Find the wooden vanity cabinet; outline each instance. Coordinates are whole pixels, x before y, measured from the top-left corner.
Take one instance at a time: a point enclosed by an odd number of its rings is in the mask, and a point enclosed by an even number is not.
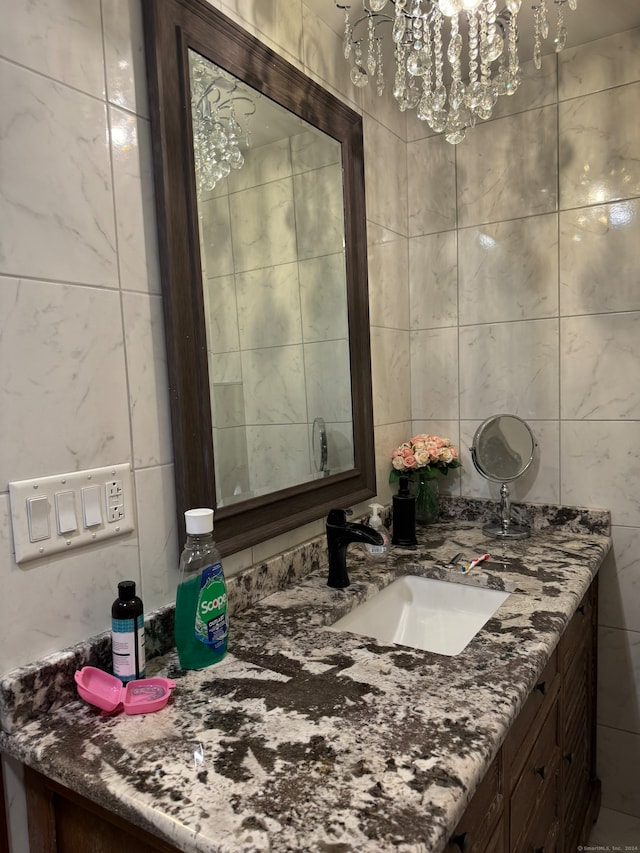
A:
[[[24,778],[27,803],[30,853],[179,853],[178,849],[85,798],[50,780],[25,766]]]
[[[7,813],[6,808],[6,802],[2,762],[0,759],[0,853],[3,853],[9,850]]]
[[[560,698],[564,729],[561,769],[563,817],[564,816],[562,853],[574,853],[578,845],[586,845],[589,831],[600,809],[601,786],[595,772],[596,731],[597,651],[597,577],[576,612],[559,646],[561,667],[563,672],[563,689]]]
[[[477,790],[446,849],[447,853],[573,853],[580,844],[585,845],[600,805],[600,783],[595,776],[597,577],[581,603],[509,733],[502,747]]]
[[[503,761],[498,753],[484,777],[446,849],[446,853],[485,853],[505,853],[503,824],[504,796]]]

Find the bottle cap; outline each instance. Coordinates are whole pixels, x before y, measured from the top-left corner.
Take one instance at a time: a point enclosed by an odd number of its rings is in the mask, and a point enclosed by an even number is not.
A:
[[[120,600],[131,600],[135,598],[136,588],[135,582],[130,580],[118,582],[118,592]]]
[[[185,515],[186,533],[198,535],[209,533],[213,531],[213,522],[214,510],[207,508],[199,508],[186,511]]]
[[[405,497],[410,494],[409,486],[409,482],[408,478],[404,477],[399,477],[399,486],[398,495]]]

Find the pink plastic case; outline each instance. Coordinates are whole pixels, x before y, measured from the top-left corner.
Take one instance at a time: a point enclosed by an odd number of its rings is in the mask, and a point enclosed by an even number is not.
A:
[[[135,680],[123,685],[118,678],[95,667],[85,666],[74,675],[79,695],[86,701],[108,712],[113,712],[122,703],[125,713],[130,715],[157,712],[166,705],[171,691],[175,686],[175,682],[170,679],[158,677]]]

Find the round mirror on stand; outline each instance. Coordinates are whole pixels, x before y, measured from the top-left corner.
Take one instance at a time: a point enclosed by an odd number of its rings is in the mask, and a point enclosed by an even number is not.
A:
[[[499,414],[485,420],[476,430],[470,450],[475,467],[482,476],[491,481],[501,483],[500,493],[501,497],[500,523],[483,525],[483,532],[492,537],[508,539],[524,539],[530,535],[528,527],[515,524],[511,522],[511,506],[508,483],[517,479],[525,473],[534,461],[536,442],[529,426],[525,421],[515,415]]]

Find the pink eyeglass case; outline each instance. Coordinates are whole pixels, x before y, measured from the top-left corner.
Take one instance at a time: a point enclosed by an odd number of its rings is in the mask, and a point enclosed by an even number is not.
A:
[[[125,713],[131,715],[155,712],[165,707],[175,683],[173,680],[159,677],[134,680],[124,684],[116,677],[93,666],[85,666],[74,674],[78,692],[82,699],[107,712],[113,712],[122,704]]]

